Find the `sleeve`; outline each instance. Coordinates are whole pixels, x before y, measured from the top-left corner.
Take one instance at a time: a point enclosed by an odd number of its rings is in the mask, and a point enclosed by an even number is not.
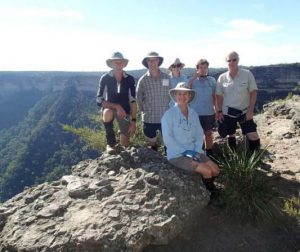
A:
[[[198,153],[203,153],[202,147],[203,145],[203,137],[204,133],[197,115],[196,112],[193,112],[193,118],[195,125],[195,129],[194,127],[195,133],[194,132],[195,140],[195,151],[200,152]]]
[[[223,75],[219,76],[216,86],[216,92],[215,90],[216,94],[217,95],[223,95],[223,85],[222,76]]]
[[[131,75],[130,84],[131,82],[129,93],[129,101],[130,103],[135,102],[136,102],[136,92],[135,81],[133,77]]]
[[[173,123],[172,118],[174,118],[170,112],[170,110],[169,110],[165,112],[161,120],[162,132],[163,140],[164,144],[167,148],[168,149],[172,150],[173,153],[182,153],[186,150],[184,148],[180,147],[180,144],[175,140],[172,127]]]
[[[141,77],[138,82],[136,90],[136,99],[138,106],[141,112],[142,111],[144,110],[143,107],[143,103],[144,97],[143,99],[144,94],[143,85],[143,77]]]
[[[212,89],[213,93],[216,93],[216,84],[217,86],[216,79],[214,77],[210,77],[210,80],[212,85]]]
[[[251,91],[256,90],[258,89],[257,86],[254,76],[252,73],[252,72],[249,71],[249,80],[248,78],[249,84],[248,82],[249,88],[249,92],[253,92]]]
[[[104,87],[106,87],[104,78],[105,76],[106,75],[102,75],[100,79],[97,93],[97,105],[100,106],[101,106],[104,99],[105,91],[106,88]]]

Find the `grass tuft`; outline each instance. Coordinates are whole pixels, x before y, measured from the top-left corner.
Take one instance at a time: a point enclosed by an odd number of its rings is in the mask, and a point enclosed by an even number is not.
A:
[[[262,159],[266,150],[255,151],[252,155],[247,150],[245,145],[236,151],[232,151],[229,147],[223,147],[215,159],[220,167],[221,170],[220,181],[224,188],[221,190],[219,199],[225,206],[225,213],[234,218],[239,219],[243,222],[250,222],[257,223],[263,220],[273,220],[281,212],[272,199],[278,195],[276,191],[267,179],[266,175],[259,169],[262,162]]]

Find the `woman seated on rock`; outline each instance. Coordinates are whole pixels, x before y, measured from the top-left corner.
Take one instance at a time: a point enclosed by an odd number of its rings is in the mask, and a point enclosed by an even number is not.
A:
[[[166,111],[161,120],[163,140],[165,145],[167,148],[167,158],[171,164],[186,171],[199,173],[202,175],[203,181],[207,189],[211,192],[215,190],[215,187],[212,180],[219,174],[219,166],[205,155],[202,149],[203,141],[203,130],[201,127],[197,113],[187,105],[195,98],[195,91],[189,88],[187,83],[181,82],[174,88],[169,91],[170,97],[176,102],[175,106]]]

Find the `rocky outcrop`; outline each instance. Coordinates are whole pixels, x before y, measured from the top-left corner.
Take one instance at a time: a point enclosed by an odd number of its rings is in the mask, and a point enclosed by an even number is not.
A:
[[[275,101],[264,105],[263,113],[256,116],[255,119],[258,125],[258,129],[263,145],[267,148],[269,155],[267,162],[272,168],[273,171],[285,178],[300,182],[300,157],[299,153],[300,147],[300,96],[295,95],[288,99]]]
[[[166,244],[180,233],[188,222],[193,221],[195,214],[208,204],[209,194],[203,186],[199,176],[186,174],[169,165],[166,159],[159,154],[143,147],[134,146],[127,150],[121,151],[119,155],[111,156],[104,154],[98,159],[84,161],[73,167],[71,175],[65,176],[58,181],[42,184],[28,189],[6,202],[0,205],[0,251],[125,251],[140,251],[145,247],[151,244]]]

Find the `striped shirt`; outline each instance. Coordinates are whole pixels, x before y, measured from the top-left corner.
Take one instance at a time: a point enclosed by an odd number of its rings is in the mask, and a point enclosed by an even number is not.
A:
[[[170,76],[167,74],[160,71],[159,76],[154,78],[150,76],[150,72],[148,70],[139,80],[137,85],[136,94],[136,100],[140,110],[142,113],[142,121],[148,123],[161,123],[161,119],[164,113],[168,108],[170,100],[169,93],[169,89],[171,89]]]

